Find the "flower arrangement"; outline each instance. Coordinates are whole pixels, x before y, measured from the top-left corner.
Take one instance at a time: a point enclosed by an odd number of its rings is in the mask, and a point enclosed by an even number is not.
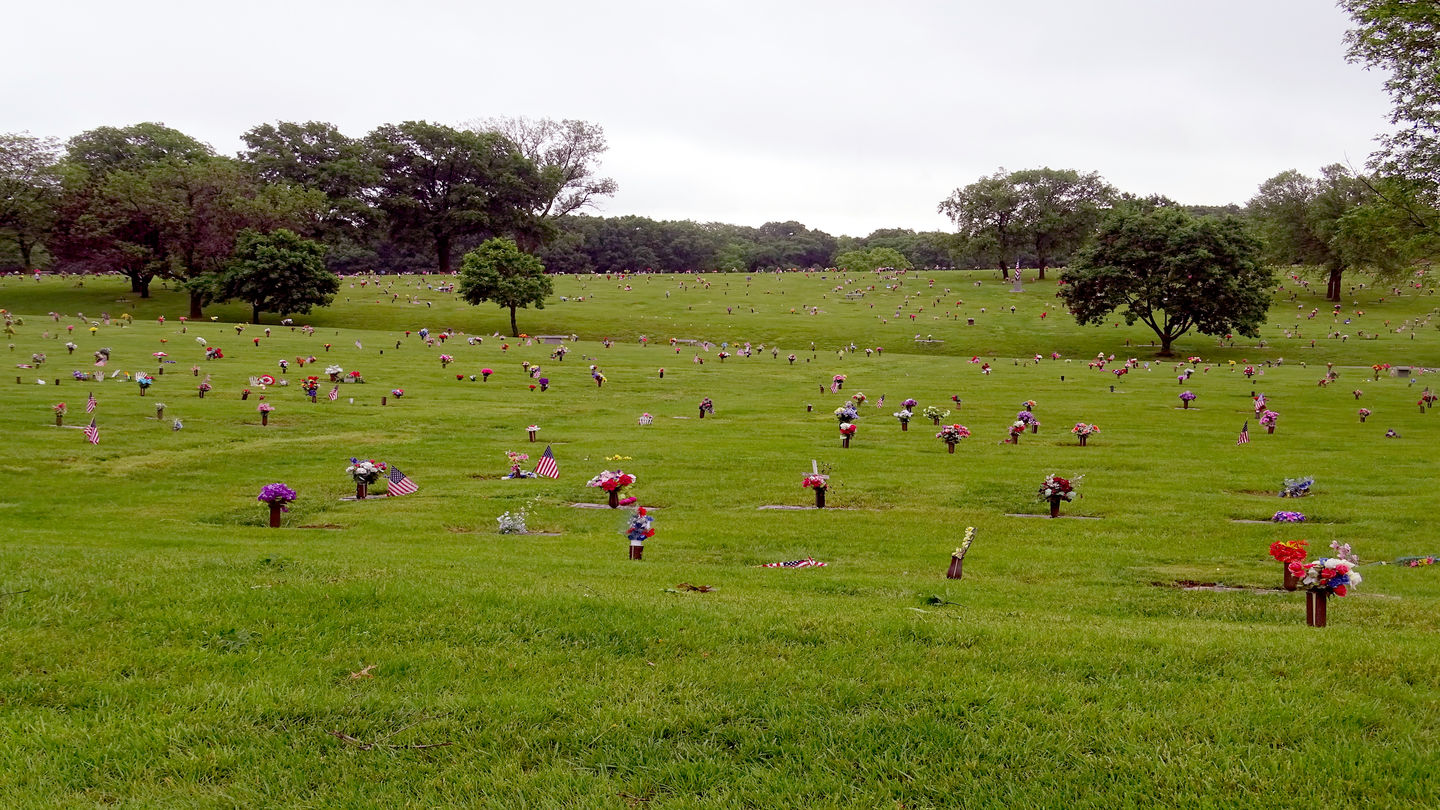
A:
[[[1287,565],[1288,571],[1299,580],[1299,585],[1307,590],[1321,592],[1342,597],[1347,595],[1349,588],[1360,584],[1362,580],[1361,575],[1354,568],[1354,560],[1337,557],[1319,559],[1306,563],[1293,562]]]
[[[906,409],[901,409],[903,410],[894,413],[893,416],[903,425],[907,424],[913,417],[913,411]]]
[[[1304,540],[1291,540],[1287,541],[1278,541],[1270,545],[1269,552],[1274,559],[1286,565],[1303,561],[1307,555],[1308,543]]]
[[[858,392],[852,395],[851,400],[857,405],[863,405],[867,400],[866,395],[862,392]]]
[[[1398,434],[1395,430],[1391,429],[1387,429],[1386,433],[1384,434],[1386,438],[1400,438],[1400,434]]]
[[[1028,410],[1020,410],[1016,416],[1016,421],[1027,426],[1034,425],[1038,426],[1039,424],[1032,412]]]
[[[623,533],[629,541],[630,549],[630,559],[642,560],[644,540],[654,537],[653,519],[644,507],[638,507],[629,517]]]
[[[1259,417],[1259,424],[1266,427],[1271,433],[1277,422],[1279,416],[1278,412],[1266,409]]]
[[[488,377],[494,373],[492,369],[486,368],[481,370],[482,382],[488,381]]]
[[[453,356],[446,354],[442,354],[439,356],[439,360],[442,364],[442,368],[445,367],[454,360]]]
[[[913,411],[918,404],[918,401],[912,398],[907,398],[902,403],[902,407],[906,410]]]
[[[733,355],[726,351],[722,351],[717,354],[718,359],[723,362],[726,359]]]
[[[1247,379],[1252,377],[1256,374],[1256,370],[1252,365],[1248,365],[1244,367],[1242,372]]]
[[[1283,480],[1282,489],[1278,496],[1283,497],[1296,498],[1307,496],[1315,481],[1313,477],[1307,476],[1300,478],[1292,479],[1288,478]]]
[[[353,383],[361,383],[365,382],[362,373],[358,371],[352,371],[348,373],[349,381]]]
[[[305,395],[314,398],[318,391],[318,378],[313,376],[309,376],[300,384]]]
[[[136,375],[135,380],[136,382],[142,390],[146,389],[154,383],[153,377],[143,372],[141,372]]]
[[[394,398],[398,399],[403,397],[405,393],[403,389],[399,388],[395,388],[397,389],[392,389],[390,393]]]
[[[1022,421],[1017,420],[1010,425],[1008,430],[1011,441],[1017,440],[1019,436],[1025,432],[1026,424]]]
[[[1412,568],[1435,565],[1438,560],[1434,555],[1422,557],[1407,557],[1397,560],[1397,564]]]
[[[211,384],[206,382],[201,382],[197,388],[198,391],[202,393],[212,390]]]
[[[1078,495],[1074,486],[1081,480],[1077,477],[1074,481],[1052,474],[1047,476],[1038,491],[1038,499],[1042,501],[1052,501],[1057,500],[1071,501]]]
[[[1292,511],[1276,511],[1270,521],[1278,523],[1298,523],[1305,522],[1306,517],[1303,513]]]
[[[497,518],[499,534],[527,534],[529,530],[526,524],[528,509],[528,504],[512,514],[509,510]]]
[[[206,359],[209,360],[223,359],[224,355],[222,350],[216,347],[207,347],[205,350]]]
[[[344,373],[343,367],[336,365],[330,365],[325,368],[325,373],[333,379],[337,378],[340,374]]]
[[[1363,394],[1363,391],[1360,389],[1356,389],[1352,391],[1354,398],[1358,400]]]
[[[832,377],[832,382],[839,383],[843,383],[848,379],[847,375],[837,374]]]
[[[843,423],[852,422],[857,419],[859,414],[857,409],[851,404],[846,404],[836,408],[833,412],[839,422]]]
[[[1197,398],[1196,394],[1188,390],[1179,394],[1179,397],[1183,404],[1183,407],[1188,409],[1189,403]]]
[[[1073,426],[1071,432],[1079,437],[1087,437],[1095,433],[1101,432],[1097,424],[1089,424],[1080,422]]]
[[[823,490],[828,489],[828,476],[817,474],[806,474],[802,480],[802,487],[807,488],[811,488]]]
[[[372,460],[360,460],[352,457],[350,465],[346,468],[346,472],[358,484],[374,484],[385,471],[387,466],[383,463]]]
[[[931,405],[922,410],[922,415],[926,418],[931,418],[933,424],[938,424],[940,420],[948,417],[950,411]]]
[[[1023,402],[1022,401],[1021,406],[1022,410],[1027,411],[1033,411],[1035,408],[1037,403],[1033,400],[1027,400]]]
[[[550,379],[546,377],[540,377],[536,379],[540,386],[541,391],[547,391],[550,383]]]
[[[586,483],[586,487],[592,487],[601,488],[607,491],[617,491],[636,482],[636,477],[632,474],[623,473],[621,470],[611,471],[606,470],[599,474]]]
[[[953,447],[963,439],[970,437],[971,433],[966,426],[958,424],[950,424],[942,427],[935,437],[951,447],[953,453]]]
[[[1372,413],[1368,408],[1363,407],[1358,410],[1358,414],[1361,422],[1364,422],[1367,417]]]
[[[168,357],[167,353],[162,351],[158,351],[151,354],[154,358],[163,360],[163,358]]]
[[[639,426],[648,426],[653,424],[654,416],[647,412],[643,412],[637,421]]]
[[[713,414],[714,410],[713,401],[708,397],[704,397],[699,404],[699,410],[703,413],[708,413]]]
[[[510,465],[510,472],[503,478],[508,479],[537,478],[536,473],[525,471],[521,469],[521,465],[529,460],[530,456],[526,453],[522,453],[506,450],[505,454]]]
[[[263,414],[272,412],[274,410],[274,406],[267,402],[261,402],[257,407],[257,411]]]
[[[279,506],[281,511],[288,512],[288,504],[297,499],[297,493],[286,485],[282,483],[271,483],[263,486],[256,500],[272,506]]]
[[[52,406],[52,410],[57,417],[62,417],[68,413],[68,407],[63,401]]]
[[[856,433],[859,427],[853,423],[843,422],[839,426],[839,431],[843,437],[848,438],[853,437]]]

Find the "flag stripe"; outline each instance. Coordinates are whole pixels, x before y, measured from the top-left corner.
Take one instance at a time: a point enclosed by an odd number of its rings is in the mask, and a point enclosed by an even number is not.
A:
[[[1250,442],[1248,431],[1248,419],[1242,428],[1236,443],[1237,445],[1245,444]]]
[[[551,446],[547,445],[545,452],[539,460],[535,469],[535,474],[545,477],[554,478],[558,478],[558,466]]]
[[[826,567],[828,563],[817,561],[812,558],[806,558],[804,559],[764,564],[759,567],[776,568],[794,568],[817,567]]]
[[[406,476],[396,467],[392,465],[389,473],[387,494],[391,496],[400,496],[414,493],[418,490],[418,486]]]
[[[93,413],[97,406],[97,402],[91,392],[87,400],[86,407],[86,413]]]
[[[328,396],[328,400],[334,401],[338,399],[338,385],[333,387],[331,391]]]
[[[84,428],[84,433],[88,441],[93,445],[98,445],[99,441],[99,430],[94,419],[92,417],[92,422]]]

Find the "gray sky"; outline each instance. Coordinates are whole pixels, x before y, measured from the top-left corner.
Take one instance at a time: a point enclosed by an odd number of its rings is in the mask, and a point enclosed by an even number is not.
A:
[[[1344,62],[1342,39],[1348,20],[1329,0],[1023,0],[899,0],[895,2],[679,1],[544,2],[221,0],[54,1],[8,8],[0,129],[66,138],[95,126],[159,120],[233,154],[244,131],[261,122],[325,120],[358,137],[380,123],[422,119],[451,124],[490,116],[581,118],[604,126],[611,148],[602,167],[621,187],[599,212],[753,225],[790,218],[835,234],[863,235],[877,228],[949,229],[934,206],[951,191],[995,170],[1046,166],[1098,172],[1123,191],[1165,194],[1187,203],[1244,203],[1263,180],[1289,167],[1311,173],[1331,161],[1362,166],[1388,113],[1381,77]]]

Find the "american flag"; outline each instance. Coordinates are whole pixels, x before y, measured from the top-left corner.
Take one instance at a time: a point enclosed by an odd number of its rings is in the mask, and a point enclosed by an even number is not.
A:
[[[552,478],[558,478],[558,466],[551,446],[547,445],[545,452],[539,460],[535,469],[535,473],[540,476]]]
[[[98,445],[99,441],[99,430],[93,417],[90,424],[84,428],[84,433],[88,440],[93,445]]]
[[[817,567],[826,567],[828,563],[817,561],[810,557],[800,560],[796,560],[764,564],[759,567],[774,568],[794,568]]]
[[[334,401],[338,399],[338,385],[333,387],[331,391],[328,395],[328,399],[331,401]]]
[[[418,489],[417,485],[406,476],[396,467],[392,465],[388,475],[388,483],[387,496],[400,496],[414,493]]]
[[[85,409],[87,413],[93,413],[97,406],[97,402],[92,393],[91,392],[88,397]]]
[[[1249,443],[1250,441],[1248,433],[1248,419],[1242,428],[1236,443],[1238,445]]]

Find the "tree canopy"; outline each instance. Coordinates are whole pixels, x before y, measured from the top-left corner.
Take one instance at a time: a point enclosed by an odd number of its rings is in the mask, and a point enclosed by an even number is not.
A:
[[[509,309],[512,335],[519,336],[515,310],[533,305],[537,309],[544,309],[544,302],[553,292],[552,280],[545,274],[545,268],[538,258],[520,250],[514,240],[506,238],[492,238],[464,255],[461,266],[459,292],[466,302],[477,305],[488,301]]]
[[[213,275],[210,279],[215,300],[240,300],[252,305],[252,322],[259,323],[260,312],[271,312],[283,315],[308,313],[313,307],[328,305],[339,289],[339,278],[326,269],[324,262],[325,248],[321,243],[305,239],[287,229],[278,229],[267,235],[248,229],[238,235],[233,259],[223,274]]]
[[[1103,220],[1093,241],[1081,249],[1062,276],[1060,296],[1080,324],[1101,324],[1117,309],[1129,325],[1140,319],[1161,339],[1161,356],[1170,356],[1173,341],[1193,328],[1203,334],[1224,335],[1231,332],[1257,337],[1269,307],[1272,272],[1260,264],[1258,244],[1237,218],[1195,218],[1176,208],[1127,205],[1114,210]]]
[[[26,270],[35,267],[35,248],[41,244],[53,223],[60,196],[60,183],[56,165],[60,150],[58,142],[53,139],[13,134],[0,134],[0,238],[12,239]]]

